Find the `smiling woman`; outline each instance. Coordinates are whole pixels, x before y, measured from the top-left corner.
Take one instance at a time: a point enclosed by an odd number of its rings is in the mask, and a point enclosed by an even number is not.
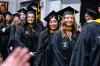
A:
[[[76,32],[75,22],[75,18],[74,14],[78,13],[78,11],[69,6],[59,11],[58,12],[59,15],[63,17],[62,20],[62,21],[61,25],[60,30],[59,30],[54,34],[51,42],[51,46],[53,54],[53,59],[52,57],[53,62],[52,60],[52,66],[69,66],[70,59],[72,54],[72,50],[73,50],[75,44],[78,37],[79,32],[77,30]]]
[[[8,2],[6,2],[0,1],[0,11],[3,13],[7,11],[8,9]]]

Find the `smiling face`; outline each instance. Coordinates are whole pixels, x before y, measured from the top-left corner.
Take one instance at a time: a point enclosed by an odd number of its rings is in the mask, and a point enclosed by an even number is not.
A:
[[[49,26],[51,30],[56,30],[58,26],[58,22],[56,18],[54,17],[52,18],[51,18],[49,22]]]
[[[27,14],[27,22],[29,23],[33,23],[35,19],[35,18],[34,14]]]
[[[63,21],[66,25],[68,27],[72,26],[74,24],[75,18],[74,20],[74,15],[68,14],[64,16]]]

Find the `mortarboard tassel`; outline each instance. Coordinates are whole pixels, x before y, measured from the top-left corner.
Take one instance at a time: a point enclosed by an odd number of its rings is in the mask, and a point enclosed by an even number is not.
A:
[[[75,10],[74,12],[74,19],[75,17]]]
[[[38,3],[38,12],[40,12],[40,8],[39,7],[40,5]]]
[[[75,17],[76,13],[75,15],[75,9],[74,12],[74,19]],[[76,19],[75,22],[75,27],[77,27],[76,24]]]
[[[37,21],[37,14],[38,10],[36,10],[36,23]]]
[[[60,16],[58,14],[58,20],[60,20]]]

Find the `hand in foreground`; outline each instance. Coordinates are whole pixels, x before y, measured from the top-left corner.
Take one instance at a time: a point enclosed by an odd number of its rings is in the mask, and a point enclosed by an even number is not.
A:
[[[7,58],[0,66],[30,66],[29,62],[28,61],[30,58],[31,57],[27,48],[21,48],[19,47],[15,49]]]

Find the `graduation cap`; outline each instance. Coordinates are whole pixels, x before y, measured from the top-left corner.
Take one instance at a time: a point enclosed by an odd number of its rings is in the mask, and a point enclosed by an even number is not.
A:
[[[9,15],[11,16],[12,15],[11,12],[8,11],[3,14],[4,16]]]
[[[54,10],[52,11],[43,19],[47,22],[49,22],[52,17],[55,17],[58,21],[59,17],[58,19],[58,15]]]
[[[84,13],[94,18],[98,17],[97,16],[97,15],[96,11],[95,11],[91,9],[87,9],[86,13]]]
[[[69,6],[59,11],[58,12],[59,15],[63,16],[67,14],[73,14],[73,15],[79,12],[73,8]]]
[[[15,16],[19,17],[21,16],[17,13],[16,13],[12,15],[15,17],[17,17]]]
[[[36,15],[36,10],[31,7],[28,7],[27,10],[27,14],[32,14]]]
[[[25,13],[26,15],[27,10],[23,8],[22,8],[16,12],[21,13]]]

